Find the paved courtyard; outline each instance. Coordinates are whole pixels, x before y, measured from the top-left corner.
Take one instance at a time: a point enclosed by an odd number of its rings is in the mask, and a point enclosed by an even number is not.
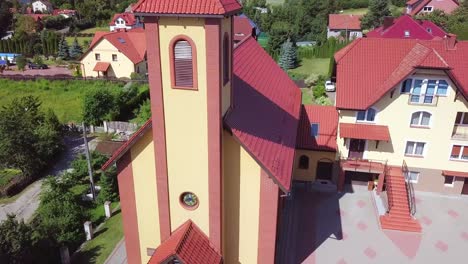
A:
[[[287,202],[282,223],[287,230],[283,230],[279,249],[280,263],[307,263],[328,264],[377,263],[381,264],[390,263],[466,263],[466,254],[468,250],[468,197],[464,196],[452,197],[420,192],[416,192],[416,218],[420,220],[423,230],[422,234],[385,230],[380,229],[375,204],[372,193],[363,188],[341,194],[331,191],[327,192],[300,188],[295,188],[292,200]]]

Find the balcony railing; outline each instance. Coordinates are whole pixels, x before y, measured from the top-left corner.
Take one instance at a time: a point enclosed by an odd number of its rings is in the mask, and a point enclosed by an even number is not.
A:
[[[468,125],[459,125],[455,124],[453,130],[452,135],[452,139],[459,140],[468,140]]]
[[[385,167],[388,161],[384,160],[366,159],[347,158],[341,157],[340,160],[341,165],[344,170],[351,171],[355,171],[373,173],[381,173],[385,171]]]
[[[437,106],[438,100],[438,95],[432,94],[409,94],[408,100],[408,104],[415,105],[422,105]]]

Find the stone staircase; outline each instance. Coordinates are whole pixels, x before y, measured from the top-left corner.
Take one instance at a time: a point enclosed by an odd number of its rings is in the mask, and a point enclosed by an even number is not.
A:
[[[416,219],[411,216],[409,205],[408,196],[405,179],[401,168],[397,167],[389,166],[385,177],[386,181],[387,189],[388,202],[390,210],[386,215],[380,217],[380,221],[382,229],[386,229],[420,233],[422,229],[420,223]]]

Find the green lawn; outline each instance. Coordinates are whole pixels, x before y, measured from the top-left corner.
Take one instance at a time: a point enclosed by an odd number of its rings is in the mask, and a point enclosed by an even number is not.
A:
[[[79,80],[69,81],[50,81],[46,80],[28,81],[14,81],[6,79],[0,79],[0,105],[5,105],[11,102],[11,99],[29,95],[38,97],[42,104],[43,109],[52,109],[63,124],[71,121],[78,122],[82,120],[82,111],[83,99],[87,91],[93,89],[121,89],[122,84],[113,83],[102,81],[83,81]]]
[[[83,46],[83,52],[85,52],[88,47],[85,45],[85,41],[88,41],[88,45],[91,43],[92,39],[92,37],[77,37],[78,43],[79,43],[82,48]],[[71,46],[74,41],[75,37],[66,37],[66,40],[69,46]]]
[[[80,31],[80,33],[96,33],[98,31],[109,31],[109,27],[93,27],[95,28],[91,28],[84,30]]]
[[[306,105],[313,104],[314,104],[313,96],[312,94],[312,90],[308,88],[303,88],[301,89],[302,95],[302,104]]]
[[[267,0],[267,2],[266,0],[267,4],[276,5],[280,5],[284,3],[286,1],[284,0]]]
[[[327,75],[329,70],[329,67],[330,59],[326,58],[317,58],[309,59],[305,58],[300,62],[300,66],[297,68],[290,70],[289,71],[294,74],[308,76],[312,73],[318,74],[321,75]]]
[[[344,11],[340,14],[349,14],[362,15],[366,13],[367,13],[368,9],[369,8],[359,8],[357,9],[350,9],[342,10]]]
[[[4,170],[0,170],[0,188],[5,186],[12,180],[17,176],[21,174],[21,171],[16,169],[2,169]]]
[[[106,221],[102,228],[95,233],[95,238],[85,244],[84,248],[74,257],[72,263],[88,263],[99,264],[104,263],[113,250],[117,244],[123,237],[122,217],[120,210],[116,214]]]

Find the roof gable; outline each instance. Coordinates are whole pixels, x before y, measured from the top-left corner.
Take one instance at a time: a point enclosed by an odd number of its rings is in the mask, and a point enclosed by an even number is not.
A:
[[[223,15],[235,13],[241,10],[242,7],[237,0],[140,0],[133,8],[133,13],[162,14],[174,14],[197,15]]]
[[[268,173],[284,192],[289,191],[291,186],[293,162],[296,142],[296,135],[300,112],[301,93],[298,87],[253,38],[249,37],[238,45],[234,51],[234,60],[233,105],[225,118],[225,123],[239,142]]]
[[[334,14],[329,14],[329,20],[328,27],[331,29],[340,29],[357,30],[361,30],[361,22],[360,20],[362,16],[360,15],[354,15]]]
[[[433,0],[424,0],[420,1],[411,1],[407,2],[408,5],[412,6],[412,11],[411,9],[410,15],[416,15],[426,6],[431,6],[431,2],[435,1]],[[450,5],[459,6],[459,2],[456,0],[435,0],[438,2],[436,3],[435,4],[435,9],[440,9],[447,12],[447,11],[451,12],[454,7],[448,5]],[[408,3],[412,2],[412,4],[408,4]]]
[[[124,20],[127,26],[135,25],[137,21],[134,14],[132,13],[122,13],[120,14],[115,14],[112,19],[110,23],[110,25],[115,25],[116,21],[116,20],[120,18]]]
[[[430,21],[419,21],[414,19],[408,15],[403,15],[393,21],[392,25],[391,25],[386,28],[382,26],[375,29],[365,35],[369,38],[373,38],[377,37],[382,38],[396,38],[413,39],[430,40],[436,37],[443,37],[447,34],[443,30]],[[410,34],[408,35],[404,34],[407,32]]]
[[[337,136],[338,116],[338,112],[334,106],[306,105],[301,106],[301,112],[300,123],[298,127],[297,142],[296,148],[323,151],[336,151],[337,147],[336,140]],[[316,137],[312,136],[311,125],[314,123],[318,124],[318,136]]]

